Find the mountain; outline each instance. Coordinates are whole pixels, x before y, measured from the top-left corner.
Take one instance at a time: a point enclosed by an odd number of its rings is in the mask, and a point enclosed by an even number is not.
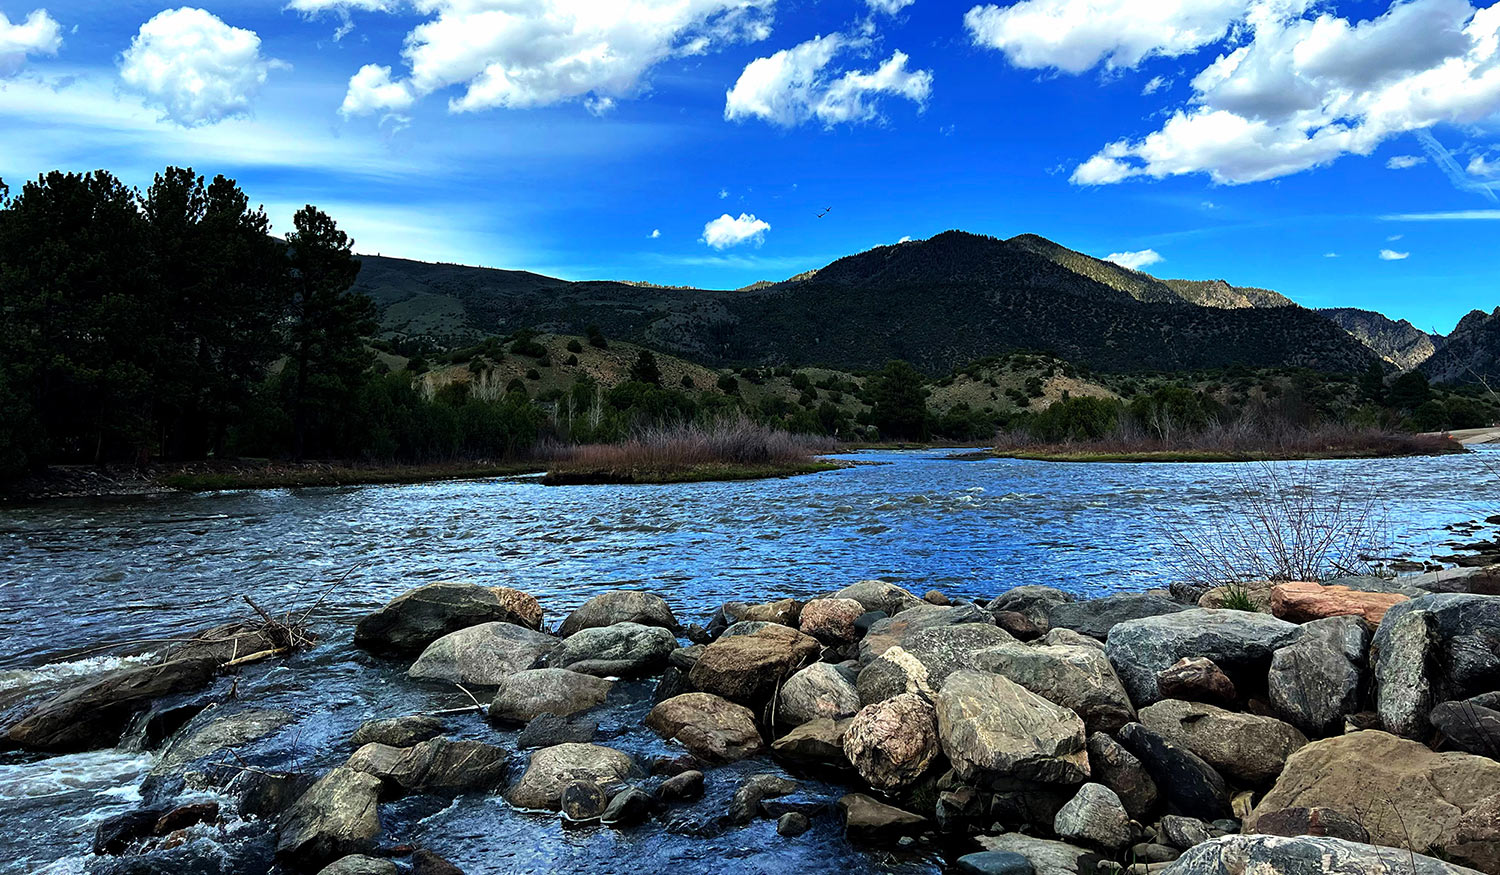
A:
[[[595,323],[607,335],[712,365],[819,364],[848,369],[871,369],[898,357],[936,374],[987,356],[1023,349],[1042,350],[1103,371],[1178,370],[1228,366],[1303,366],[1330,372],[1358,372],[1374,355],[1340,328],[1300,306],[1233,309],[1188,305],[1163,282],[1028,235],[1009,241],[951,230],[929,239],[873,248],[786,281],[727,291],[662,288],[603,281],[569,282],[532,273],[429,264],[378,257],[366,258],[356,287],[376,300],[387,335],[425,336],[446,345],[523,328],[574,334]]]
[[[1266,289],[1251,287],[1236,287],[1221,279],[1209,281],[1170,279],[1161,281],[1184,301],[1201,306],[1226,309],[1270,308],[1296,306],[1294,302],[1277,292]]]
[[[1411,370],[1429,359],[1443,343],[1443,336],[1427,334],[1405,320],[1393,320],[1377,312],[1353,308],[1325,308],[1315,311],[1334,322],[1372,350],[1384,360],[1403,370]]]
[[[1420,368],[1431,380],[1456,383],[1484,382],[1500,390],[1500,307],[1490,314],[1476,309],[1464,317],[1433,355],[1421,364]]]

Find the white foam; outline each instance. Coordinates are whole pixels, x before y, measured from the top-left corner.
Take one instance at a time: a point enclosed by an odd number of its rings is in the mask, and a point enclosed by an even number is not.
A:
[[[0,691],[48,685],[81,677],[96,675],[129,665],[146,663],[154,657],[151,653],[129,656],[103,655],[27,668],[0,670]]]

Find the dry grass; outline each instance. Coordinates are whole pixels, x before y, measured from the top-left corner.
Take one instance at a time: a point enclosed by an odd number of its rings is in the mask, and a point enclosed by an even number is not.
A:
[[[1442,454],[1466,451],[1460,444],[1444,436],[1421,435],[1345,425],[1300,426],[1280,421],[1244,419],[1225,425],[1215,423],[1197,432],[1176,432],[1166,439],[1125,419],[1113,433],[1101,439],[1051,443],[1039,441],[1023,430],[1000,434],[995,450],[996,454],[1024,458],[1064,461],[1257,461],[1346,458],[1369,458]]]
[[[703,479],[741,479],[799,473],[833,467],[832,463],[818,462],[814,456],[836,450],[836,442],[831,438],[795,435],[739,418],[707,424],[684,424],[643,429],[619,444],[549,445],[540,450],[542,457],[549,460],[547,479],[551,483],[614,482],[678,482]]]

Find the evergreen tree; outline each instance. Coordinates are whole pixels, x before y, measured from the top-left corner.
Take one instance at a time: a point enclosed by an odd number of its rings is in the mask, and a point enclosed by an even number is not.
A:
[[[1358,385],[1362,396],[1371,402],[1379,404],[1384,402],[1386,393],[1384,367],[1377,361],[1372,361],[1367,370],[1360,376]]]
[[[926,393],[922,376],[914,367],[905,361],[893,360],[872,378],[868,391],[872,406],[872,421],[884,435],[898,439],[925,439],[928,434],[929,412],[926,406]]]
[[[642,349],[630,370],[630,380],[653,385],[661,385],[661,374],[654,354],[648,350]]]

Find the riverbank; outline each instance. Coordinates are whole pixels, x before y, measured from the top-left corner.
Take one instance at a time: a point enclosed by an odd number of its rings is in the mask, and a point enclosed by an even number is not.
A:
[[[551,486],[580,485],[661,485],[706,482],[728,482],[789,477],[853,467],[854,462],[820,459],[760,463],[700,463],[677,467],[630,466],[622,467],[604,467],[565,464],[550,466],[542,477],[542,483]]]
[[[1080,441],[1060,443],[1013,442],[959,458],[1006,458],[1048,462],[1177,463],[1265,462],[1274,461],[1315,461],[1345,459],[1373,459],[1444,455],[1468,452],[1468,447],[1444,434],[1411,434],[1384,432],[1350,432],[1331,435],[1309,435],[1282,442],[1174,441],[1156,439]]]

